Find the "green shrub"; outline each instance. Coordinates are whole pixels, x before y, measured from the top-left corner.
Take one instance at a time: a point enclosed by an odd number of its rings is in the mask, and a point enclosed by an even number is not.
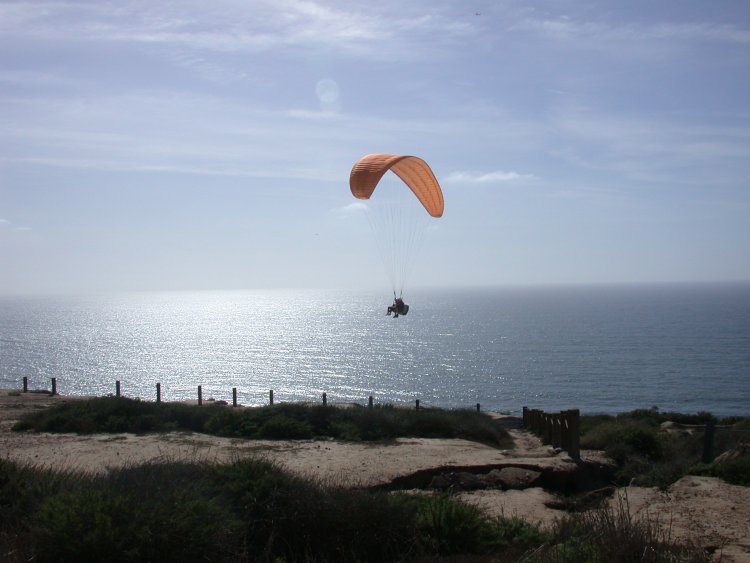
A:
[[[516,518],[489,518],[478,508],[456,500],[446,495],[424,497],[417,500],[419,508],[416,519],[417,548],[420,554],[426,557],[477,554],[485,555],[502,553],[506,557],[512,554],[518,555],[542,543],[545,537],[538,527]]]
[[[333,420],[330,427],[330,433],[332,437],[348,441],[361,441],[362,439],[359,427],[351,420],[340,420]]]
[[[750,431],[750,417],[741,417],[736,416],[732,417],[728,417],[719,421],[723,425],[732,425],[735,430],[745,430]]]
[[[27,516],[34,513],[42,502],[51,494],[62,489],[72,489],[82,478],[81,474],[67,473],[20,466],[15,463],[5,459],[0,459],[0,516],[0,529],[10,526],[25,526],[29,523]]]
[[[23,416],[13,429],[18,431],[29,430],[48,432],[129,432],[140,433],[185,430],[233,437],[283,439],[308,439],[314,437],[330,437],[358,441],[389,440],[401,437],[460,438],[481,442],[496,447],[508,447],[512,444],[508,433],[486,414],[468,410],[455,410],[423,409],[419,411],[386,405],[369,408],[339,408],[331,406],[294,404],[235,409],[218,405],[187,405],[179,403],[152,403],[119,397],[105,397],[60,404],[44,410]]]
[[[313,437],[312,429],[309,423],[281,414],[272,417],[261,426],[258,431],[259,438],[274,439],[308,439]]]
[[[570,514],[557,521],[546,544],[528,557],[527,561],[538,563],[601,563],[629,563],[634,561],[652,563],[669,563],[676,561],[695,563],[708,563],[710,556],[697,546],[689,544],[680,544],[671,540],[666,532],[659,527],[657,521],[644,518],[631,516],[626,499],[622,499],[616,507],[607,506],[595,510]]]
[[[230,555],[226,550],[237,522],[220,504],[212,499],[173,489],[164,491],[157,497],[141,497],[136,490],[122,491],[94,487],[72,492],[64,491],[52,496],[43,503],[37,514],[34,532],[41,560],[98,561],[202,561],[207,553]]]
[[[724,461],[720,463],[702,464],[697,464],[690,469],[691,474],[717,477],[731,484],[745,486],[750,486],[750,455],[746,454],[729,460]]]
[[[50,561],[54,559],[97,562],[105,560],[120,561],[133,561],[144,554],[140,553],[150,534],[142,514],[137,514],[134,505],[127,496],[96,490],[84,490],[77,492],[61,492],[48,498],[41,506],[36,516],[35,541],[39,549],[38,556],[43,561]]]
[[[541,531],[539,527],[528,522],[520,518],[514,517],[508,518],[502,517],[494,520],[494,535],[493,544],[496,549],[503,551],[511,550],[516,552],[525,551],[542,544],[547,539],[547,534]]]
[[[478,508],[458,502],[446,496],[427,497],[422,503],[417,516],[416,524],[419,547],[422,552],[437,555],[450,555],[484,551],[491,537],[491,525],[489,520],[483,516]]]
[[[614,421],[606,422],[593,428],[580,438],[582,448],[605,450],[617,463],[622,463],[630,456],[634,454],[645,457],[650,460],[659,460],[662,455],[662,449],[656,430],[647,423],[627,420],[623,421]]]
[[[80,473],[65,475],[0,460],[0,553],[8,563],[58,561],[383,561],[482,560],[505,561],[702,561],[694,552],[658,537],[650,525],[632,521],[615,511],[573,515],[548,534],[519,519],[488,518],[481,512],[450,497],[350,490],[288,474],[277,465],[257,459],[243,459],[230,464],[184,463],[155,463],[113,470],[98,476]]]
[[[652,426],[658,426],[664,422],[669,421],[680,424],[699,425],[705,424],[710,421],[714,421],[718,420],[710,412],[702,411],[695,414],[689,414],[674,412],[661,412],[655,408],[649,409],[638,409],[618,415],[618,420],[631,420],[644,422]]]
[[[729,483],[737,485],[750,486],[750,455],[746,455],[741,457],[718,464],[714,464],[714,475]]]
[[[410,551],[414,542],[413,537],[415,507],[396,495],[344,489],[329,485],[324,485],[287,474],[273,464],[249,459],[216,468],[216,474],[227,490],[237,512],[245,523],[246,548],[248,552],[262,555],[262,559],[273,560],[276,556],[289,561],[304,560],[313,553],[318,561],[354,561],[358,560],[391,561]]]
[[[650,409],[637,409],[630,412],[620,414],[616,417],[618,421],[638,421],[651,426],[658,426],[666,420],[665,415],[654,408]]]
[[[618,466],[615,476],[615,482],[620,485],[637,484],[643,486],[654,486],[665,487],[684,475],[688,467],[693,464],[699,455],[695,437],[685,434],[671,434],[662,431],[648,419],[653,411],[644,411],[643,416],[629,417],[619,417],[615,420],[607,420],[598,425],[592,426],[581,438],[581,446],[586,449],[602,449]]]
[[[665,488],[687,474],[701,472],[722,477],[733,482],[742,482],[744,466],[742,461],[730,465],[724,470],[705,466],[697,465],[703,456],[704,440],[704,429],[707,422],[717,420],[711,413],[701,412],[691,415],[670,412],[662,413],[655,409],[640,409],[613,417],[605,415],[586,416],[581,418],[581,448],[604,450],[618,466],[615,476],[615,482],[622,485],[633,484]],[[734,417],[722,420],[714,435],[713,450],[715,456],[732,449],[750,437],[750,432],[742,431],[750,426],[750,418]],[[662,429],[661,424],[666,421],[678,422],[678,426]]]

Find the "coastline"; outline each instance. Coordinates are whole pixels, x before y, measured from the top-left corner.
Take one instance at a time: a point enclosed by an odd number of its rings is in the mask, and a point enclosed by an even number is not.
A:
[[[183,432],[141,435],[129,434],[102,434],[86,435],[13,432],[11,426],[23,413],[85,398],[0,390],[0,457],[22,464],[59,470],[92,473],[106,472],[109,468],[130,466],[148,462],[175,461],[220,463],[254,455],[273,461],[286,470],[304,477],[349,487],[379,487],[424,472],[474,467],[525,466],[566,472],[574,463],[565,452],[555,451],[524,430],[510,429],[515,447],[503,451],[461,439],[402,438],[388,443],[356,443],[333,440],[246,440]],[[696,541],[705,546],[722,546],[723,561],[750,562],[750,488],[729,485],[715,478],[688,476],[676,482],[665,491],[646,487],[627,487],[619,489],[609,502],[612,507],[624,501],[631,514],[657,516],[660,525],[668,526],[672,538]],[[553,507],[560,502],[555,493],[537,486],[519,490],[465,490],[457,496],[495,516],[518,516],[546,527],[565,513]],[[582,458],[594,463],[607,462],[601,452],[583,451]]]

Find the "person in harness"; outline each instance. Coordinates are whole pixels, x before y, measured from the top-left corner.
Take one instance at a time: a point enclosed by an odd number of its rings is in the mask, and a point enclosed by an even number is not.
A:
[[[410,306],[404,303],[403,299],[399,297],[394,297],[394,303],[387,308],[387,314],[389,317],[392,313],[395,319],[400,315],[406,315]]]

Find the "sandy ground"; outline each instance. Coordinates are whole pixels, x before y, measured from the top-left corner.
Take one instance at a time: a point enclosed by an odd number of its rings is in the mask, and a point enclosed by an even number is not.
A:
[[[510,430],[515,443],[511,450],[499,450],[464,440],[402,439],[386,444],[347,443],[335,441],[253,441],[215,437],[190,433],[174,433],[144,436],[128,434],[86,436],[11,432],[10,427],[21,414],[74,398],[53,397],[39,393],[18,394],[0,390],[0,457],[44,467],[93,472],[155,460],[226,461],[252,455],[272,460],[294,473],[351,486],[369,486],[386,484],[397,478],[436,468],[491,466],[512,463],[565,470],[574,463],[564,452],[557,453],[524,430]],[[712,549],[721,560],[750,563],[750,488],[732,486],[713,478],[685,477],[666,490],[632,487],[621,489],[610,502],[615,508],[622,502],[634,517],[647,516],[657,519],[672,538],[688,538]],[[556,500],[555,494],[538,487],[523,490],[485,490],[460,493],[462,500],[475,504],[493,515],[517,516],[547,526],[564,514],[545,505]],[[584,452],[584,457],[597,462],[602,459],[598,452]]]

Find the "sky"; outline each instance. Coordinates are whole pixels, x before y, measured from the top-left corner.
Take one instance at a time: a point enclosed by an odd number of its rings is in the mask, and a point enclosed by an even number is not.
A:
[[[364,154],[379,152],[419,156],[429,163],[444,191],[445,214],[429,224],[409,287],[729,281],[750,281],[750,5],[746,0],[574,1],[460,0],[367,1],[269,0],[0,1],[0,294],[292,288],[390,289],[371,231],[348,187],[350,167]]]

